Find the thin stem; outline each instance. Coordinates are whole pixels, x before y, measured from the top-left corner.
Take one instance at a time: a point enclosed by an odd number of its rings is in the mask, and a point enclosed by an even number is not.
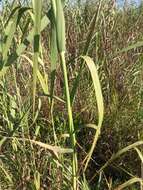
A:
[[[72,109],[71,105],[69,89],[67,73],[66,65],[65,60],[65,52],[61,52],[60,55],[62,67],[64,76],[64,80],[66,93],[66,97],[68,113],[68,117],[69,127],[70,133],[71,145],[74,151],[73,150],[72,161],[72,166],[73,182],[73,189],[76,190],[77,190],[77,166],[78,168],[77,160],[77,156],[75,148],[76,144],[76,139],[74,131],[74,126],[73,122]]]

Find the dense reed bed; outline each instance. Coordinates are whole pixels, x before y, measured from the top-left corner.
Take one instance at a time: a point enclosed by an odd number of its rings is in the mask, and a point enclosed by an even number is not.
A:
[[[143,47],[143,5],[136,7],[135,5],[129,6],[126,2],[122,9],[118,8],[115,0],[79,1],[52,0],[46,1],[42,0],[22,1],[9,1],[3,0],[0,15],[0,135],[0,189],[5,190],[70,190],[117,190],[126,189],[137,190],[143,188],[143,158],[142,151],[143,143],[142,139],[143,107],[143,74],[142,56]]]

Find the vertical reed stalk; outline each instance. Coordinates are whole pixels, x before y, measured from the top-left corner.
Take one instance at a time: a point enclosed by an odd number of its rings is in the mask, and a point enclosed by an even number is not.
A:
[[[77,161],[77,156],[75,148],[76,144],[76,139],[74,131],[74,127],[73,120],[71,104],[70,97],[68,81],[66,65],[65,58],[65,53],[63,52],[60,53],[61,62],[64,78],[65,87],[66,93],[66,97],[68,113],[68,117],[69,127],[70,133],[71,145],[74,151],[73,150],[72,161],[72,167],[73,183],[73,189],[76,190],[77,190],[77,166],[78,168]]]
[[[51,0],[51,2],[53,10],[53,14],[55,18],[54,20],[55,20],[56,37],[57,41],[57,49],[60,56],[62,71],[63,71],[65,87],[66,98],[68,114],[68,121],[70,137],[71,141],[71,145],[73,150],[72,161],[72,178],[73,190],[77,190],[77,156],[75,148],[76,144],[76,139],[74,131],[74,127],[73,120],[71,103],[70,96],[68,81],[66,64],[65,57],[66,46],[65,44],[66,40],[65,33],[65,20],[63,8],[64,1],[58,0]]]
[[[34,42],[33,46],[34,50],[33,61],[33,114],[35,111],[35,104],[36,88],[37,79],[38,65],[38,60],[40,48],[40,34],[41,24],[41,20],[42,4],[42,0],[33,0],[32,3],[33,3],[34,17]]]

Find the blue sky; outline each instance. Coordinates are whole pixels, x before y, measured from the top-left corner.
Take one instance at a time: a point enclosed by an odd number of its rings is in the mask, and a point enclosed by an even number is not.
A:
[[[139,5],[141,1],[142,0],[128,0],[129,5],[130,4],[134,4]],[[124,0],[119,0],[117,1],[120,6],[122,6],[124,4]]]

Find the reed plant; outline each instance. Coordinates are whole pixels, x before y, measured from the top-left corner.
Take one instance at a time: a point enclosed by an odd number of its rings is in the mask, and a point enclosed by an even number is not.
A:
[[[70,189],[74,190],[105,189],[124,189],[130,186],[137,189],[142,189],[143,184],[142,171],[135,173],[136,168],[132,167],[134,173],[132,174],[125,159],[121,159],[123,155],[131,156],[135,156],[135,162],[139,163],[141,170],[143,161],[142,148],[143,143],[142,138],[141,123],[143,119],[142,114],[142,54],[142,14],[141,9],[142,5],[138,8],[132,8],[121,10],[116,8],[114,1],[104,1],[100,0],[95,2],[86,1],[86,3],[77,0],[74,5],[70,6],[70,2],[63,0],[52,0],[46,3],[44,0],[20,1],[4,1],[2,10],[0,14],[0,30],[1,34],[0,39],[0,157],[0,189],[29,189],[33,190],[46,189]],[[114,173],[111,177],[108,172],[113,167],[117,169],[118,166],[127,178],[119,181],[114,180]],[[133,26],[136,23],[138,32]],[[136,132],[131,132],[130,126]],[[130,138],[129,142],[123,138]],[[132,22],[128,22],[131,17]]]

